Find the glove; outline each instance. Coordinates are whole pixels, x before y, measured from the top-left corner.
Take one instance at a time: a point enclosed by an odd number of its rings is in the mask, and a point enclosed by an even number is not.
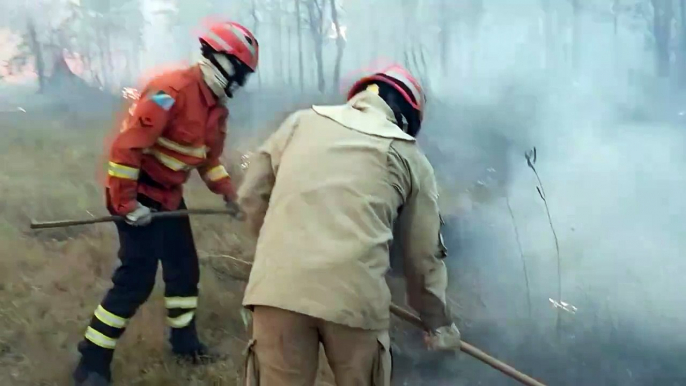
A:
[[[424,339],[427,348],[432,351],[441,350],[459,350],[461,343],[461,335],[456,325],[454,323],[450,325],[441,327],[433,331],[426,333]]]
[[[151,222],[152,218],[152,213],[151,209],[137,202],[137,208],[130,212],[125,215],[125,220],[129,225],[136,226],[146,226]]]
[[[245,215],[241,208],[240,207],[233,198],[228,196],[224,196],[224,200],[226,208],[229,210],[231,216],[239,220],[240,220],[244,219]]]

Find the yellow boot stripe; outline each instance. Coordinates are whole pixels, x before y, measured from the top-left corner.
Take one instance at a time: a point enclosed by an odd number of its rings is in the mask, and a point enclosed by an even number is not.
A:
[[[168,309],[177,309],[175,308],[184,309],[190,309],[197,308],[197,303],[198,299],[196,295],[195,297],[165,297],[165,307]]]
[[[120,329],[125,327],[128,321],[127,319],[118,316],[108,311],[100,305],[96,310],[94,314],[98,320],[107,325],[111,327]]]
[[[182,328],[188,326],[192,320],[194,316],[195,311],[192,311],[185,313],[175,318],[167,317],[167,321],[168,325],[174,328]]]
[[[114,349],[116,345],[116,339],[111,338],[101,333],[89,326],[85,334],[85,338],[95,344],[103,348],[110,349]]]

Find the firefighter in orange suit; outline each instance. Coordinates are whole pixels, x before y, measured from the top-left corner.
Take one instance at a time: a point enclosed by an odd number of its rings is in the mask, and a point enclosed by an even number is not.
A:
[[[195,323],[195,310],[197,306],[199,273],[198,260],[188,218],[158,220],[151,222],[151,212],[185,209],[182,188],[192,170],[196,168],[211,191],[223,196],[228,207],[237,210],[234,188],[227,172],[218,159],[223,152],[228,111],[224,104],[256,69],[258,61],[258,43],[250,31],[233,21],[213,24],[200,38],[203,56],[197,65],[165,73],[153,79],[142,91],[111,147],[108,169],[107,206],[111,213],[125,216],[127,222],[117,223],[120,246],[119,256],[121,261],[112,278],[113,285],[96,309],[79,348],[82,356],[73,376],[76,385],[109,385],[111,381],[110,366],[117,341],[140,305],[145,302],[153,289],[158,263],[162,263],[168,324],[171,328],[170,341],[174,354],[197,363],[217,358],[198,339]]]

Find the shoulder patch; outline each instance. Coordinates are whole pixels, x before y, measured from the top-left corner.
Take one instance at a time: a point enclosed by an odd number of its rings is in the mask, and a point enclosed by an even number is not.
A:
[[[159,106],[166,111],[169,111],[174,104],[175,100],[172,96],[168,94],[163,91],[158,91],[158,92],[150,94],[148,98]]]

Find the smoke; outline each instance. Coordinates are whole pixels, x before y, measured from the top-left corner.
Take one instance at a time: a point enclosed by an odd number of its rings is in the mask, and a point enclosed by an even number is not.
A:
[[[553,52],[548,52],[543,11],[538,0],[504,1],[484,0],[484,11],[470,20],[471,10],[446,6],[442,16],[437,5],[480,2],[382,2],[345,2],[342,14],[347,43],[342,65],[345,75],[381,57],[403,62],[405,51],[422,46],[427,65],[418,70],[428,82],[429,102],[420,140],[439,178],[451,283],[449,296],[465,340],[550,385],[686,385],[686,336],[680,332],[686,321],[682,272],[686,272],[686,197],[686,132],[680,93],[652,77],[653,55],[646,18],[623,15],[617,35],[605,2],[587,2],[582,14],[578,66],[572,67],[569,10],[557,5]],[[317,91],[318,69],[313,52],[317,48],[304,10],[298,19],[291,5],[278,12],[259,1],[255,12],[244,2],[222,3],[229,15],[257,31],[261,46],[260,68],[242,95],[231,101],[230,146],[253,137],[263,137],[275,128],[285,111],[312,103],[341,102],[342,96],[323,96]],[[133,68],[150,69],[161,64],[197,58],[199,49],[191,27],[214,10],[219,2],[161,1],[140,1],[138,7],[147,21],[134,35],[108,31],[125,52],[137,52],[130,59]],[[465,355],[426,354],[420,336],[409,330],[394,336],[396,380],[408,385],[510,385],[514,381]],[[24,95],[3,85],[2,109],[44,110],[52,121],[52,113],[38,104],[48,96]],[[87,19],[61,27],[81,25],[78,43],[66,45],[70,50],[101,49],[95,38],[100,22]],[[537,152],[536,169],[544,186],[550,217],[536,187],[541,186],[523,155],[535,145]],[[325,38],[323,67],[329,71],[335,67],[335,43]],[[128,66],[115,61],[110,79],[135,79]],[[442,64],[438,29],[450,27],[447,58]],[[93,53],[92,77],[104,78],[107,69]],[[104,101],[78,102],[79,113],[104,107]],[[5,41],[3,60],[18,48]],[[552,225],[558,237],[560,276]],[[53,37],[52,29],[42,26],[43,34]],[[427,25],[408,25],[413,18]],[[23,34],[23,23],[11,36]],[[568,303],[570,312],[554,305]]]
[[[570,121],[575,130],[566,140],[555,143],[540,136],[538,169],[544,181],[552,219],[560,237],[562,297],[557,300],[556,254],[544,207],[535,189],[537,182],[518,148],[509,154],[511,175],[507,190],[527,261],[532,292],[533,314],[531,320],[526,311],[526,283],[506,205],[500,197],[477,207],[470,213],[451,218],[448,245],[455,252],[450,262],[454,291],[463,299],[481,299],[481,304],[471,301],[463,312],[464,319],[473,320],[464,332],[467,340],[472,337],[492,348],[494,355],[506,358],[552,384],[666,384],[660,374],[668,373],[669,359],[685,353],[680,327],[686,320],[686,313],[679,304],[684,288],[678,273],[683,270],[684,199],[679,194],[686,186],[684,175],[684,133],[660,124],[637,124],[613,122],[589,122],[585,125]],[[571,315],[552,307],[548,298],[569,303],[579,308]],[[558,313],[562,313],[563,335],[558,338],[554,326]],[[588,369],[589,363],[612,362],[610,368]],[[670,374],[674,382],[686,376],[683,370]],[[539,360],[529,364],[526,358]]]
[[[594,57],[572,77],[535,73],[535,65],[509,65],[519,55],[499,49],[503,44],[494,43],[484,48],[498,53],[499,62],[483,72],[487,75],[460,85],[460,93],[445,94],[425,128],[423,142],[444,186],[443,199],[447,212],[446,241],[451,252],[448,262],[451,273],[450,297],[457,300],[463,338],[550,385],[608,385],[685,384],[686,371],[681,364],[686,357],[686,340],[680,330],[686,321],[686,309],[681,305],[685,288],[680,274],[686,266],[683,256],[686,246],[686,200],[681,193],[686,187],[686,132],[678,124],[676,110],[670,110],[670,101],[622,78],[595,70],[609,67],[609,56]],[[423,384],[513,384],[505,376],[468,358],[447,358],[437,362],[414,360],[430,370],[423,373]],[[544,185],[550,218],[559,239],[561,275],[558,279],[556,245],[544,204],[537,189],[540,185],[523,154],[534,145],[537,149],[537,170]],[[586,51],[607,52],[609,41],[589,41]],[[606,25],[588,22],[589,34]],[[626,57],[635,58],[641,53],[627,49]],[[557,302],[570,304],[567,311],[553,304]],[[502,37],[502,28],[490,32]],[[522,258],[526,259],[527,273],[523,271]]]

